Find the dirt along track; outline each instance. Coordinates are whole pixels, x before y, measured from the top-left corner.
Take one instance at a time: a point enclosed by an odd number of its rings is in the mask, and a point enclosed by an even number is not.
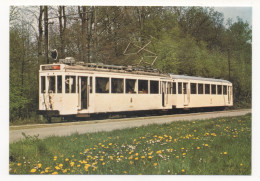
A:
[[[160,116],[140,117],[131,118],[115,119],[100,120],[86,121],[64,123],[44,124],[31,125],[15,126],[10,126],[9,133],[9,138],[10,144],[24,138],[23,133],[30,136],[39,135],[39,138],[44,138],[50,136],[68,136],[74,133],[82,134],[87,133],[99,132],[104,131],[110,131],[119,129],[123,129],[127,128],[145,126],[151,124],[161,124],[170,123],[174,121],[184,121],[199,120],[215,118],[222,117],[228,117],[239,116],[244,115],[248,113],[251,113],[251,109],[245,109],[241,110],[219,111],[210,112],[196,113],[185,114],[167,115]]]

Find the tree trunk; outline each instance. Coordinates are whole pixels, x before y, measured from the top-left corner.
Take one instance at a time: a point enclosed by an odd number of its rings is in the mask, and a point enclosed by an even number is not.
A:
[[[44,32],[45,38],[45,53],[46,63],[49,64],[49,56],[48,58],[49,44],[48,29],[48,6],[44,6],[44,26],[45,34]]]

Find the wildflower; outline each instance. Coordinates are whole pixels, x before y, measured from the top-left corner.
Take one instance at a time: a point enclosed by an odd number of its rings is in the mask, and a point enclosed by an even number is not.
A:
[[[211,133],[212,136],[216,137],[217,135],[215,133]]]
[[[181,148],[181,150],[184,150],[184,148]]]
[[[70,166],[73,167],[75,163],[74,162],[70,162]]]
[[[179,156],[176,156],[177,159],[179,159]]]
[[[152,156],[148,156],[149,159],[152,159]]]
[[[181,154],[184,156],[187,154],[185,153]]]
[[[67,173],[67,169],[66,169],[61,172],[66,173]]]
[[[124,174],[127,174],[127,171],[123,171]]]
[[[133,161],[128,162],[130,163],[131,166],[133,163]]]
[[[241,164],[240,162],[240,166],[243,166],[242,162]]]
[[[37,170],[34,168],[30,170],[31,173],[35,173]]]
[[[68,159],[67,157],[65,160],[66,162],[70,160]]]
[[[152,164],[155,166],[157,166],[157,163]]]
[[[110,156],[110,160],[113,160],[113,156]]]
[[[186,170],[182,169],[181,172],[184,173],[185,171]]]
[[[162,151],[160,150],[155,153],[157,154],[162,154]]]
[[[41,170],[40,174],[44,174],[46,172],[42,171]]]
[[[228,154],[226,153],[228,152],[224,152],[224,155]]]
[[[63,164],[59,164],[59,167],[62,168],[63,166]]]
[[[197,147],[197,149],[200,149],[200,147]]]
[[[18,168],[20,165],[21,167],[21,163],[17,163]]]
[[[136,157],[135,160],[138,160],[138,157]]]
[[[41,168],[42,166],[42,164],[40,163],[36,165],[39,167],[37,168]]]
[[[112,146],[112,143],[109,143],[109,146]]]
[[[57,159],[57,155],[56,157],[55,155],[53,160],[56,161]]]
[[[144,157],[146,156],[141,156],[142,159],[146,158]]]
[[[102,165],[105,165],[105,162],[102,162]]]
[[[194,130],[194,132],[197,132],[197,130]]]
[[[135,155],[138,156],[140,154],[136,153]]]
[[[58,166],[55,166],[56,171],[57,170],[58,170],[62,169]]]
[[[205,147],[208,147],[208,144],[205,144]]]
[[[57,175],[59,173],[57,172],[53,172],[52,175]]]

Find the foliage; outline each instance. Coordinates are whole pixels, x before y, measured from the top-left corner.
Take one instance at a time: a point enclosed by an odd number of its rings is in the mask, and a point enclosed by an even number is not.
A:
[[[141,174],[197,175],[251,175],[251,115],[249,115],[231,118],[222,118],[206,120],[186,121],[174,122],[170,124],[158,125],[153,125],[109,132],[103,132],[80,135],[76,134],[66,137],[50,137],[40,141],[37,136],[26,136],[25,134],[26,139],[10,145],[10,174],[112,174],[128,174],[132,175]]]
[[[202,7],[100,7],[87,6],[81,7],[71,6],[61,7],[49,6],[48,15],[52,17],[49,27],[49,49],[59,49],[62,57],[75,57],[77,61],[94,62],[101,62],[107,64],[128,65],[139,63],[141,54],[133,56],[123,54],[129,42],[133,42],[141,47],[152,41],[146,48],[155,52],[158,57],[153,67],[167,73],[183,74],[230,80],[234,86],[234,99],[236,108],[242,102],[250,106],[252,97],[252,32],[251,27],[239,17],[236,22],[229,21],[228,25],[223,24],[223,15],[212,8]],[[39,65],[47,62],[45,46],[42,27],[43,21],[42,13],[43,7],[27,7],[11,6],[10,11],[10,121],[14,122],[18,119],[24,119],[34,114],[38,107],[38,69]],[[62,10],[65,15],[63,19],[58,17]],[[229,73],[228,54],[230,54],[230,78]],[[83,19],[82,12],[86,13]],[[152,59],[146,61],[152,63]]]

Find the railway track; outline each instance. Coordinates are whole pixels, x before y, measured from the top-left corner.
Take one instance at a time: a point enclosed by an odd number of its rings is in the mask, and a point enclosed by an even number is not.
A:
[[[170,123],[174,121],[184,121],[199,120],[215,118],[222,117],[228,117],[239,116],[244,115],[248,113],[251,113],[251,109],[245,109],[241,110],[218,111],[210,112],[195,113],[185,114],[180,114],[168,115],[156,116],[142,117],[128,118],[116,119],[96,120],[89,121],[71,122],[62,123],[44,124],[26,125],[18,126],[9,126],[9,138],[10,144],[24,138],[23,137],[22,133],[24,133],[31,136],[35,135],[39,135],[39,138],[45,138],[49,136],[68,136],[74,133],[78,133],[80,134],[97,132],[106,131],[112,131],[118,129],[123,129],[127,128],[145,126],[151,124],[161,124]]]

